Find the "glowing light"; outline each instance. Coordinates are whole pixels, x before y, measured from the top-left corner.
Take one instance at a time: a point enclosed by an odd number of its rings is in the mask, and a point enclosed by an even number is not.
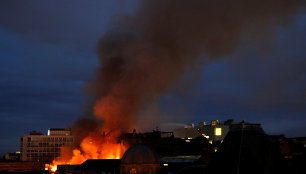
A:
[[[186,142],[190,142],[190,140],[185,140]]]
[[[49,170],[51,172],[56,172],[57,170],[57,165],[53,164],[48,165],[50,164],[46,164],[45,166],[45,170]]]
[[[52,173],[53,172],[56,172],[57,168],[51,168]]]
[[[208,136],[204,133],[201,135],[207,139],[209,139],[209,136]]]
[[[215,128],[215,135],[217,136],[221,136],[222,134],[222,129],[220,128]]]
[[[193,138],[192,137],[188,137],[189,140]]]
[[[165,163],[164,165],[163,163],[163,166],[167,166],[169,165]]]
[[[209,143],[212,144],[212,140],[210,140]]]

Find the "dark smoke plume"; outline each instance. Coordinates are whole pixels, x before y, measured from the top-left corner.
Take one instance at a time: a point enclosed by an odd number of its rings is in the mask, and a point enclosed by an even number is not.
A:
[[[281,27],[287,27],[298,12],[302,2],[298,0],[177,0],[173,1],[167,0],[153,0],[151,1],[143,1],[133,15],[117,16],[113,21],[108,30],[101,39],[98,45],[98,53],[100,64],[96,71],[98,76],[90,84],[90,95],[96,99],[92,107],[97,118],[104,120],[104,129],[108,131],[115,130],[126,131],[131,130],[135,117],[150,103],[158,101],[162,95],[166,94],[183,75],[191,71],[201,63],[203,67],[207,61],[203,61],[203,57],[208,57],[210,62],[233,53],[243,39],[259,44],[272,43],[277,29]]]

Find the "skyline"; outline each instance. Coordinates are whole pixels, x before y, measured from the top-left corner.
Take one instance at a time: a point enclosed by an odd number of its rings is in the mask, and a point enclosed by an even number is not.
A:
[[[1,130],[0,139],[0,154],[18,149],[20,137],[32,130],[45,131],[51,127],[67,127],[85,113],[82,108],[86,101],[86,95],[82,91],[87,81],[95,77],[94,72],[98,64],[98,60],[95,51],[98,41],[105,32],[114,15],[127,13],[132,14],[138,5],[137,1],[119,1],[93,1],[85,3],[81,1],[65,2],[55,1],[49,2],[29,1],[25,2],[7,1],[2,1],[0,7],[0,42],[1,64],[0,73],[1,79],[0,86],[1,90],[0,99]],[[151,106],[141,114],[150,116],[155,114],[161,117],[166,116],[164,121],[172,123],[189,123],[215,119],[222,120],[233,119],[237,121],[243,120],[262,124],[265,131],[269,134],[279,134],[284,133],[288,136],[305,136],[306,110],[306,49],[306,15],[301,10],[285,27],[281,27],[276,30],[276,39],[271,43],[266,45],[250,44],[247,37],[243,40],[232,54],[225,56],[202,67],[198,67],[197,72],[185,74],[169,93],[161,98],[158,106]],[[152,127],[158,126],[161,122],[156,122]]]

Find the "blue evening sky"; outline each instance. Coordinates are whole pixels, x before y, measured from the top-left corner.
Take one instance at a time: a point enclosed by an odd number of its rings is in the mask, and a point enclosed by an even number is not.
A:
[[[50,1],[30,0],[26,1],[4,0],[0,2],[0,133],[0,155],[19,150],[20,137],[32,130],[43,131],[45,134],[49,127],[65,127],[71,125],[76,119],[82,115],[82,107],[87,97],[80,91],[86,80],[94,78],[94,70],[97,65],[95,50],[97,42],[106,29],[113,16],[126,13],[132,13],[138,1],[126,1],[122,0],[106,1],[95,0],[85,1],[80,0]],[[216,119],[223,121],[231,118],[238,121],[245,120],[251,122],[261,123],[268,134],[278,134],[283,133],[288,136],[306,136],[306,21],[306,14],[299,13],[289,27],[278,29],[275,43],[265,51],[257,51],[262,48],[241,43],[233,54],[211,63],[202,69],[194,80],[191,80],[190,85],[177,85],[172,92],[162,98],[160,102],[161,112],[169,117],[166,121],[174,123],[194,123]],[[188,74],[185,78],[192,76]]]

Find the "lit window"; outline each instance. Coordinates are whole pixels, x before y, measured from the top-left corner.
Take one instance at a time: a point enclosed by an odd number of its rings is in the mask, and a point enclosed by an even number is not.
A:
[[[217,136],[221,136],[222,134],[222,129],[220,128],[215,128],[215,135]]]

